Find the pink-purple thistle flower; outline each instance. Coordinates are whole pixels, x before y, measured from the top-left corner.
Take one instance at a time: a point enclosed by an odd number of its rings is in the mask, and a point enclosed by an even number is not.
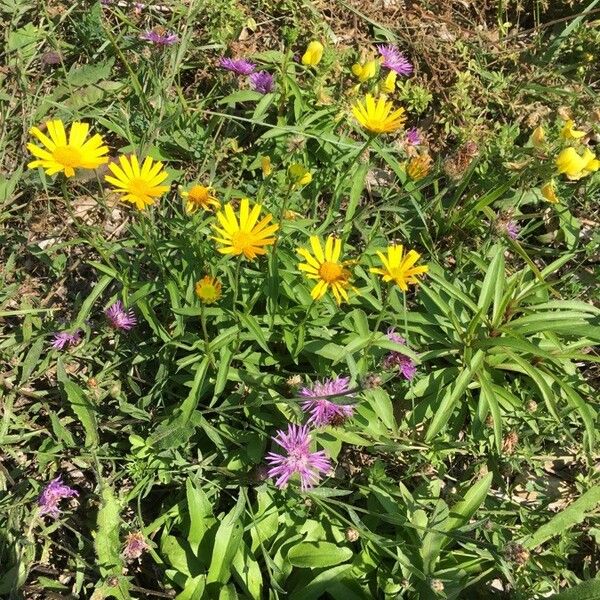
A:
[[[133,328],[137,322],[133,309],[125,309],[121,301],[117,301],[106,310],[105,313],[106,317],[113,328],[127,331]]]
[[[303,410],[311,415],[308,422],[317,426],[334,425],[342,423],[353,415],[354,407],[350,405],[338,404],[328,398],[347,395],[349,388],[349,378],[337,377],[337,378],[326,380],[322,382],[315,382],[311,387],[307,387],[300,390],[300,395],[307,398],[301,405]]]
[[[518,236],[520,231],[520,227],[517,222],[513,220],[509,220],[509,221],[505,223],[504,228],[506,234],[511,240],[516,240]]]
[[[141,35],[140,34],[140,39],[150,42],[156,45],[161,47],[170,46],[178,42],[179,40],[178,36],[167,31],[163,31],[155,29],[151,29],[153,30],[148,30]]]
[[[76,497],[79,493],[62,482],[62,478],[60,475],[54,479],[45,487],[40,496],[38,502],[40,508],[39,515],[48,515],[54,518],[58,518],[61,512],[58,506],[61,499]]]
[[[56,349],[63,350],[70,346],[77,345],[81,340],[81,330],[76,330],[72,333],[67,331],[57,332],[53,334],[53,339],[51,347]]]
[[[414,146],[420,145],[422,141],[420,131],[414,127],[406,131],[406,137],[405,139],[407,144]]]
[[[391,44],[386,45],[380,45],[376,47],[383,58],[382,66],[394,71],[400,75],[407,76],[413,72],[413,67],[409,60],[405,56],[397,47]]]
[[[397,369],[403,376],[406,380],[412,380],[415,375],[417,370],[415,365],[409,357],[397,351],[392,351],[384,358],[383,365],[385,369]],[[401,336],[395,332],[394,328],[389,328],[387,332],[387,338],[393,342],[402,345],[406,345],[406,340]]]
[[[250,83],[254,90],[259,92],[265,94],[272,92],[274,88],[275,81],[273,75],[265,71],[259,71],[249,75]]]
[[[227,70],[231,71],[239,75],[249,75],[254,72],[256,68],[255,64],[245,59],[234,59],[230,58],[222,57],[219,62],[220,67]]]
[[[129,561],[135,560],[141,557],[141,556],[149,547],[144,538],[143,533],[139,532],[132,532],[128,534],[125,542],[125,546],[122,553],[124,558]]]
[[[321,474],[331,470],[331,462],[324,451],[310,452],[309,448],[311,440],[307,425],[301,426],[289,424],[287,432],[280,430],[272,439],[284,449],[286,455],[269,452],[265,460],[272,466],[268,472],[268,476],[275,479],[275,485],[281,489],[286,487],[290,478],[295,474],[299,475],[301,491],[305,491],[317,484],[321,478]]]

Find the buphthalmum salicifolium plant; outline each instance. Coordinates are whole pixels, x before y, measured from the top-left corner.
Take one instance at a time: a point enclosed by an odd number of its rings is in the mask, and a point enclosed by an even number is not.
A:
[[[441,249],[448,229],[464,220],[479,221],[504,191],[492,190],[461,208],[458,201],[468,182],[448,205],[440,188],[428,189],[435,165],[423,137],[396,96],[398,81],[411,75],[414,66],[394,44],[382,43],[359,49],[345,67],[343,94],[335,97],[334,52],[321,40],[311,40],[304,48],[217,59],[225,91],[200,102],[191,121],[213,152],[222,134],[244,125],[244,149],[229,139],[229,149],[205,171],[190,161],[189,129],[176,135],[118,135],[107,119],[50,119],[31,128],[30,167],[54,178],[70,218],[94,254],[88,261],[96,278],[73,318],[53,334],[52,351],[42,358],[45,340],[33,343],[24,362],[28,376],[53,368],[64,404],[50,407],[52,436],[43,451],[85,449],[76,466],[96,473],[96,489],[85,488],[50,466],[26,535],[69,517],[60,507],[94,507],[94,587],[105,597],[133,598],[141,593],[132,574],[140,557],[149,560],[181,598],[289,596],[293,597],[457,597],[462,591],[501,574],[514,585],[526,556],[549,538],[536,519],[521,514],[518,526],[499,532],[479,511],[503,511],[510,502],[497,471],[516,435],[547,434],[560,443],[578,445],[585,461],[594,456],[597,415],[579,367],[600,337],[597,309],[586,303],[561,297],[554,279],[571,255],[540,265],[530,259],[512,222],[501,235],[451,257]],[[566,122],[558,142],[534,131],[532,153],[544,198],[550,203],[551,174],[573,181],[594,177],[599,162],[573,123]],[[86,189],[108,215],[118,206],[125,222],[119,236],[103,236],[79,218],[73,206]],[[156,28],[141,34],[162,59],[182,42],[176,33]],[[166,105],[165,117],[175,122],[180,105]],[[73,536],[83,548],[90,541],[74,526]],[[384,166],[384,185],[368,184]],[[81,171],[94,171],[89,184],[76,179]],[[598,489],[585,479],[583,495]]]

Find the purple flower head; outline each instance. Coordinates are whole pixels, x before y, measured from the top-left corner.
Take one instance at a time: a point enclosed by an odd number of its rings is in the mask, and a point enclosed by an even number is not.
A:
[[[516,240],[520,231],[520,227],[517,222],[513,220],[509,220],[509,221],[505,223],[504,228],[506,235],[513,240]]]
[[[255,64],[245,59],[236,59],[221,57],[219,64],[221,68],[231,71],[239,75],[249,75],[254,72],[256,68]]]
[[[252,86],[254,90],[266,95],[268,93],[273,92],[275,80],[273,75],[265,71],[259,71],[254,73],[250,74],[249,79]]]
[[[383,364],[384,368],[389,369],[397,369],[403,376],[406,380],[412,380],[415,375],[417,370],[415,365],[410,358],[399,352],[395,351],[391,351],[384,359]],[[394,328],[389,328],[387,332],[387,338],[391,341],[398,344],[405,345],[406,343],[405,339],[395,332]]]
[[[414,127],[406,131],[406,143],[413,146],[417,146],[421,144],[422,140],[421,135],[418,129]]]
[[[60,509],[57,507],[61,499],[75,497],[79,495],[77,491],[63,484],[61,476],[54,479],[45,487],[40,496],[38,502],[40,509],[40,515],[44,515],[46,514],[54,518],[58,518],[60,515]]]
[[[150,42],[158,46],[170,46],[178,42],[180,40],[176,34],[172,34],[167,31],[162,31],[155,29],[151,29],[153,30],[148,30],[140,36],[140,39]]]
[[[110,324],[113,328],[127,331],[131,329],[136,325],[137,321],[133,310],[131,309],[126,310],[121,301],[117,301],[107,309],[106,308],[105,314]]]
[[[328,472],[331,468],[331,462],[324,451],[310,452],[309,448],[311,440],[307,425],[301,426],[289,424],[287,432],[280,430],[272,439],[284,449],[287,455],[284,455],[268,452],[266,460],[271,466],[268,472],[269,477],[276,478],[275,485],[281,489],[286,487],[289,479],[295,474],[299,475],[301,491],[305,491],[319,482],[322,473]]]
[[[397,47],[391,44],[386,45],[380,45],[376,47],[383,58],[382,66],[394,71],[400,75],[407,76],[413,72],[413,67],[409,60],[405,56]]]
[[[331,401],[326,397],[339,396],[347,393],[349,386],[349,378],[338,377],[338,378],[326,380],[322,382],[315,382],[312,387],[300,389],[300,395],[308,398],[301,405],[303,410],[310,414],[309,423],[320,426],[340,424],[353,415],[354,409],[353,405],[344,405],[335,403],[335,401]]]
[[[75,330],[72,334],[67,331],[57,332],[53,334],[53,340],[51,346],[53,348],[62,350],[70,346],[78,344],[81,340],[81,330]]]
[[[139,532],[130,532],[127,536],[122,555],[129,561],[138,559],[149,547],[144,538],[143,533]]]

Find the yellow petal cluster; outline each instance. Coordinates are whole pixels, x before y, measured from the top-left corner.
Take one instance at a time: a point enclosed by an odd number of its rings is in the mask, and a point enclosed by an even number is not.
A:
[[[379,85],[380,91],[387,94],[392,94],[395,90],[396,86],[397,72],[390,70],[388,74],[385,78]]]
[[[556,193],[556,189],[555,186],[554,181],[550,180],[541,186],[540,190],[543,197],[550,203],[555,204],[559,203],[560,200]]]
[[[220,204],[217,198],[215,197],[213,188],[204,186],[199,184],[195,184],[187,191],[182,191],[181,195],[185,200],[185,210],[187,214],[192,214],[201,209],[212,212],[214,208],[219,208]]]
[[[394,109],[392,102],[388,101],[386,95],[381,95],[376,102],[371,94],[367,94],[363,102],[359,101],[351,108],[354,116],[361,126],[368,131],[375,134],[390,133],[396,131],[402,127],[406,120],[405,110],[402,108]]]
[[[579,154],[574,147],[569,147],[562,150],[557,157],[555,162],[558,172],[565,175],[569,180],[578,180],[596,171],[600,168],[600,162],[589,148],[584,149],[583,154]]]
[[[569,119],[565,123],[559,135],[564,139],[569,140],[575,140],[580,139],[585,136],[585,133],[586,132],[574,129],[574,121]]]
[[[294,187],[298,187],[308,185],[312,180],[312,173],[303,165],[299,163],[294,163],[289,166],[288,170],[292,183]]]
[[[404,250],[402,245],[393,244],[387,248],[387,255],[382,252],[378,251],[377,254],[382,264],[382,268],[370,268],[371,272],[380,275],[385,282],[389,282],[393,281],[403,291],[407,291],[410,284],[415,284],[419,282],[418,277],[428,272],[428,266],[424,265],[420,266],[415,266],[421,255],[413,249],[404,254]]]
[[[352,66],[352,72],[357,78],[360,82],[364,82],[376,76],[377,71],[378,61],[371,60],[364,63],[357,63]]]
[[[310,66],[314,66],[318,65],[321,60],[323,55],[324,47],[319,41],[311,41],[302,57],[301,61],[303,65]]]
[[[414,181],[418,181],[426,177],[431,170],[432,160],[431,156],[426,152],[418,155],[410,159],[407,166],[407,175]]]
[[[207,304],[213,303],[220,299],[222,292],[222,285],[219,280],[211,276],[207,275],[200,280],[195,285],[195,293],[202,303]]]

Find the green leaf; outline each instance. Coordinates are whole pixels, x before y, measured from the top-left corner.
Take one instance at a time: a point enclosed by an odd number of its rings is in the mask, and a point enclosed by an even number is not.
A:
[[[543,525],[533,534],[522,541],[523,545],[530,550],[536,548],[551,538],[564,532],[584,520],[587,514],[594,512],[600,503],[600,486],[598,485],[589,489],[579,498],[556,515],[547,523]]]
[[[569,589],[549,597],[549,600],[600,600],[600,579],[593,579],[595,580],[585,581]]]
[[[494,248],[494,254],[487,271],[482,285],[477,305],[481,311],[482,316],[486,314],[494,298],[494,306],[496,306],[503,294],[505,279],[504,247],[497,244]]]
[[[287,560],[294,566],[303,568],[326,567],[333,566],[348,561],[353,555],[352,549],[327,542],[303,542],[292,547],[287,554]]]
[[[241,314],[240,312],[239,317],[240,321],[245,325],[252,335],[254,340],[258,343],[261,348],[270,355],[273,355],[268,345],[267,340],[258,322],[255,317],[249,314]]]
[[[72,326],[73,329],[81,328],[86,320],[89,318],[93,305],[99,297],[113,280],[110,276],[104,275],[97,284],[93,287],[92,291],[83,303]]]

